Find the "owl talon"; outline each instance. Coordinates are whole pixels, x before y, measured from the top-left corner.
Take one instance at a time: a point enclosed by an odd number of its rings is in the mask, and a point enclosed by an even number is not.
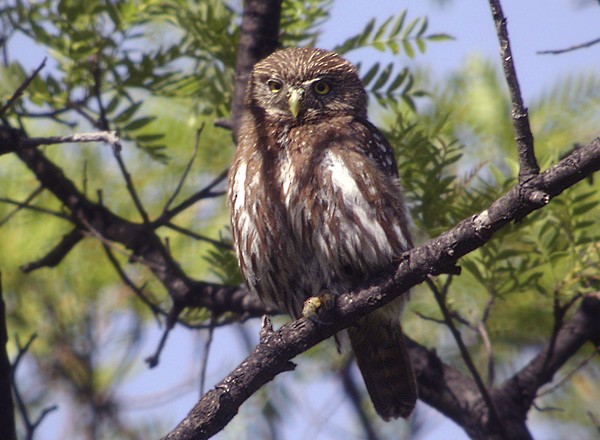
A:
[[[323,324],[331,324],[332,322],[331,315],[335,305],[335,295],[327,291],[323,291],[319,296],[314,296],[307,299],[304,303],[302,311],[302,316],[316,323]]]

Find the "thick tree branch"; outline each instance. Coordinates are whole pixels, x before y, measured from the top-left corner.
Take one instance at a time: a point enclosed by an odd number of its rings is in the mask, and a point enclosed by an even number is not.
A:
[[[282,0],[244,0],[240,38],[237,49],[235,73],[234,93],[231,108],[231,127],[233,131],[234,140],[237,140],[238,131],[241,124],[241,117],[247,81],[254,64],[273,52],[279,45],[279,28]]]
[[[501,6],[500,0],[489,0],[497,32],[500,45],[500,50],[504,72],[507,81],[512,103],[512,117],[519,160],[519,182],[524,183],[530,178],[538,174],[540,170],[535,156],[534,147],[534,140],[530,127],[528,113],[527,109],[524,105],[511,51],[506,22]]]
[[[314,323],[303,318],[286,325],[279,330],[264,337],[252,353],[228,376],[202,398],[175,430],[168,434],[164,439],[206,439],[219,431],[235,416],[241,404],[263,385],[280,373],[288,370],[291,359],[321,341],[331,336],[377,308],[382,306],[410,288],[424,281],[429,275],[443,273],[454,267],[456,260],[486,243],[494,232],[544,206],[552,198],[600,168],[600,137],[590,144],[573,152],[563,160],[545,172],[531,179],[526,186],[517,185],[493,203],[487,210],[462,221],[454,228],[404,254],[397,268],[381,274],[363,287],[337,297],[335,314],[331,324]],[[471,398],[481,396],[473,383],[467,390],[457,394],[450,389],[446,391],[446,402],[454,401],[454,411],[449,403],[449,417],[461,417],[460,408],[468,408],[455,400],[461,395]],[[511,426],[520,438],[530,438],[524,422],[527,413],[523,410]],[[461,425],[476,438],[484,438],[469,421]],[[499,426],[493,426],[486,431],[499,433]],[[525,191],[538,195],[534,197],[523,195]],[[502,438],[497,434],[485,438]],[[427,399],[427,392],[420,397]]]

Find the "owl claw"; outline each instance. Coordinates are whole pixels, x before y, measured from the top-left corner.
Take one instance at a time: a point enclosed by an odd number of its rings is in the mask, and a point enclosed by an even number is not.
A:
[[[302,316],[316,323],[323,324],[332,324],[331,315],[335,305],[335,295],[327,291],[324,291],[318,296],[309,297],[304,303],[302,311]]]

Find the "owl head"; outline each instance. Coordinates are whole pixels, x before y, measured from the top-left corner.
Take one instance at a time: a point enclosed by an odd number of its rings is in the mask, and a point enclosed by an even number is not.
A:
[[[305,48],[289,48],[274,53],[256,64],[249,80],[245,103],[246,109],[270,122],[287,125],[298,125],[320,122],[336,116],[355,116],[366,117],[367,96],[356,69],[352,64],[335,53],[319,49]]]

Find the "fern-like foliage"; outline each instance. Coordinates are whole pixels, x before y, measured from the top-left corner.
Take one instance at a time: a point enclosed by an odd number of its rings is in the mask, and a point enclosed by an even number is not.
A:
[[[334,47],[334,51],[341,54],[344,54],[356,49],[361,48],[371,47],[381,51],[390,51],[396,55],[403,51],[409,57],[413,59],[416,53],[415,49],[422,53],[426,51],[426,43],[429,41],[441,41],[451,39],[449,35],[440,33],[434,34],[426,34],[428,27],[428,21],[426,17],[422,17],[406,22],[407,11],[403,10],[398,15],[389,17],[381,24],[378,26],[375,19],[370,20],[359,34],[349,38],[342,43]]]

